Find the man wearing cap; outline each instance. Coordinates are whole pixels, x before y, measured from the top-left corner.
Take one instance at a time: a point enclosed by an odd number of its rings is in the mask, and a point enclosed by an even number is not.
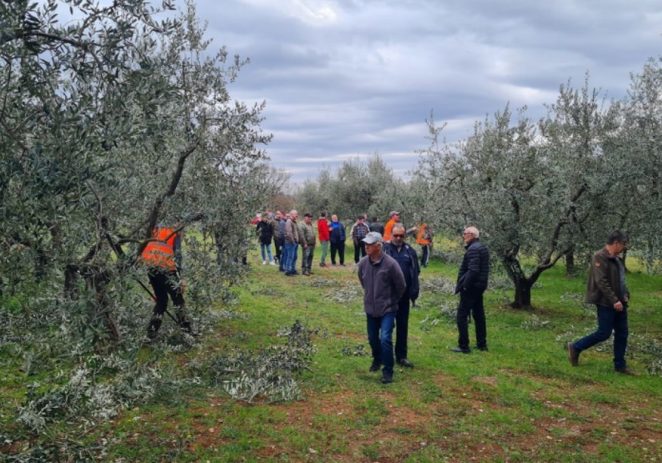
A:
[[[487,287],[490,267],[488,249],[479,241],[479,231],[476,227],[470,226],[464,229],[463,236],[466,251],[459,271],[455,290],[455,294],[460,294],[460,303],[458,308],[456,321],[459,333],[458,346],[451,350],[455,352],[467,354],[471,352],[469,345],[468,322],[470,313],[474,318],[477,348],[482,351],[487,351],[486,330],[486,325],[483,301],[483,294]]]
[[[350,234],[352,238],[354,246],[354,261],[357,265],[361,257],[366,257],[365,244],[362,240],[367,234],[370,230],[368,226],[365,222],[365,218],[362,214],[357,217],[356,223],[352,227]]]
[[[310,276],[312,271],[312,265],[314,250],[316,243],[316,238],[314,228],[312,222],[312,214],[308,213],[304,213],[304,223],[300,225],[299,231],[301,239],[300,244],[302,248],[302,274],[306,276]]]
[[[606,340],[614,333],[613,352],[613,360],[615,371],[626,374],[633,374],[626,366],[625,354],[627,346],[628,332],[627,306],[629,301],[629,291],[625,282],[625,271],[620,255],[627,247],[627,236],[619,230],[615,230],[608,236],[606,245],[593,255],[587,286],[586,302],[596,305],[598,326],[596,331],[573,343],[568,343],[567,347],[570,363],[574,366],[578,365],[579,356],[581,352],[597,344]]]
[[[396,335],[395,352],[396,362],[400,365],[409,368],[414,368],[413,363],[409,361],[407,356],[408,350],[408,324],[410,308],[410,301],[414,304],[419,295],[419,280],[420,268],[416,251],[412,247],[405,243],[405,228],[401,223],[397,223],[393,226],[392,233],[392,239],[390,243],[385,243],[383,248],[385,253],[396,260],[405,277],[406,285],[407,289],[399,300],[398,309],[396,316]]]
[[[382,236],[376,232],[369,232],[363,240],[366,245],[366,256],[362,258],[358,265],[358,278],[364,290],[364,309],[367,317],[367,332],[373,359],[369,370],[376,373],[383,364],[381,383],[387,384],[393,382],[393,368],[394,364],[392,334],[399,301],[407,288],[405,278],[396,260],[384,253],[382,247]]]
[[[384,236],[383,238],[385,242],[390,242],[392,237],[392,229],[395,224],[396,223],[400,222],[400,216],[399,212],[395,211],[391,211],[389,215],[389,219],[386,223],[384,229]]]

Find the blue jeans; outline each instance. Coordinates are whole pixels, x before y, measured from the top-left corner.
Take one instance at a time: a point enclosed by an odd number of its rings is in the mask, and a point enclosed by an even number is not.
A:
[[[266,244],[265,243],[261,243],[260,245],[262,260],[265,261],[267,260],[267,254],[269,262],[272,262],[273,260],[272,256],[270,243]]]
[[[613,360],[615,369],[622,369],[626,368],[625,354],[627,346],[628,333],[627,305],[620,312],[609,306],[596,305],[598,327],[596,331],[577,341],[572,346],[579,352],[580,352],[608,339],[611,335],[613,330],[614,335],[613,352],[614,356]]]
[[[285,260],[284,269],[286,273],[294,273],[296,270],[296,265],[298,250],[298,244],[294,243],[285,243],[284,246],[285,256]]]
[[[375,317],[367,316],[367,327],[368,337],[372,353],[374,363],[383,364],[383,372],[389,374],[393,374],[393,367],[394,363],[392,335],[395,321],[395,312],[388,313],[381,317]]]

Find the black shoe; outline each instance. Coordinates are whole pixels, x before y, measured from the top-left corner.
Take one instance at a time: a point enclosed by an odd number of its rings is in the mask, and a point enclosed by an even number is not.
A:
[[[373,361],[369,369],[370,372],[376,372],[380,370],[381,364],[378,362]]]
[[[622,368],[616,368],[615,371],[624,375],[633,376],[638,376],[636,373],[626,367]]]
[[[569,342],[566,346],[568,357],[569,360],[572,366],[578,366],[579,352],[574,348],[573,343]]]
[[[471,352],[470,348],[466,348],[456,347],[451,349],[452,352],[459,353],[469,354]]]
[[[381,382],[383,384],[388,384],[393,382],[393,374],[384,372],[382,377]]]
[[[486,352],[488,351],[488,347],[486,346],[477,346],[476,348],[477,350]]]
[[[397,361],[398,364],[404,367],[409,368],[414,368],[414,364],[411,362],[406,358],[405,358]]]

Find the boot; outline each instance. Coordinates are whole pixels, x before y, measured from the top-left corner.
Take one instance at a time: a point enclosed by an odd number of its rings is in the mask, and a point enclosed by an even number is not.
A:
[[[156,336],[159,329],[161,325],[162,321],[160,318],[152,318],[148,326],[147,331],[147,337],[151,340],[153,340]]]

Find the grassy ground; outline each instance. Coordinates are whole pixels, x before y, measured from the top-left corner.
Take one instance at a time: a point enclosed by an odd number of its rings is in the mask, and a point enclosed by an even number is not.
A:
[[[240,290],[237,311],[246,316],[223,321],[213,336],[204,337],[195,349],[175,356],[172,361],[184,371],[218,353],[236,347],[252,349],[282,342],[275,332],[300,320],[308,327],[322,330],[314,339],[317,350],[311,369],[299,378],[304,397],[297,402],[248,404],[231,400],[221,389],[204,382],[179,394],[128,411],[79,437],[84,446],[107,440],[106,461],[174,461],[457,462],[473,461],[626,462],[662,461],[662,379],[645,372],[649,359],[641,346],[649,342],[662,341],[661,278],[632,273],[628,278],[633,297],[630,317],[632,344],[628,363],[640,376],[623,376],[613,372],[609,348],[582,353],[579,367],[571,368],[563,348],[565,342],[594,328],[594,315],[581,305],[585,277],[566,279],[559,267],[544,274],[533,294],[536,314],[506,308],[511,291],[495,289],[486,294],[489,351],[463,355],[450,352],[457,338],[454,321],[439,310],[457,304],[454,295],[424,289],[410,320],[409,359],[416,364],[413,370],[396,368],[394,384],[383,386],[378,373],[369,373],[370,356],[353,355],[369,351],[359,285],[353,267],[314,268],[314,276],[284,277],[275,267],[259,265],[253,256],[250,278]],[[435,261],[422,274],[425,288],[436,288],[455,275],[456,266]]]

